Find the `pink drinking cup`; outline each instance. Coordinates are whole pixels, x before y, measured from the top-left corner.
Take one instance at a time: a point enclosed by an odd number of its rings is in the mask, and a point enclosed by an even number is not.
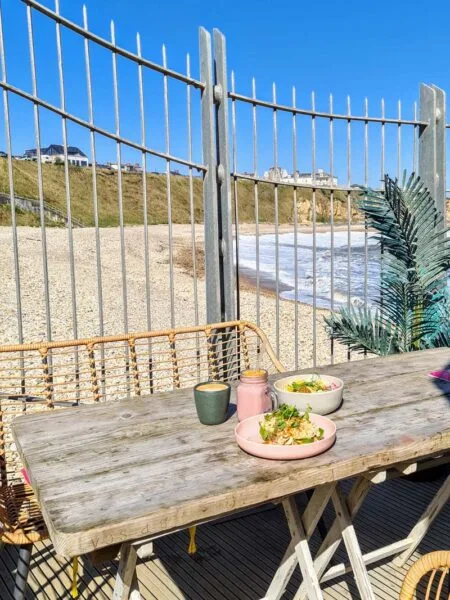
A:
[[[276,405],[276,397],[271,391],[268,381],[268,372],[263,369],[255,369],[241,372],[240,381],[236,389],[237,411],[238,420],[241,421],[252,416],[271,411]]]

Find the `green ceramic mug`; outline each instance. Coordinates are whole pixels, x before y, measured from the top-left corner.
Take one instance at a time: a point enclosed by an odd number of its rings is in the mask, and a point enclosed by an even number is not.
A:
[[[197,384],[194,388],[194,397],[198,417],[201,423],[207,425],[216,425],[222,423],[226,420],[230,401],[231,387],[228,383],[210,381]]]

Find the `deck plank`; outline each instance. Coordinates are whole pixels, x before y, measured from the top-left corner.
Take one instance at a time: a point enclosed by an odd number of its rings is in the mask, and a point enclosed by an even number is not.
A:
[[[187,534],[182,532],[155,541],[156,558],[139,561],[137,568],[142,600],[257,600],[268,586],[289,541],[287,528],[280,506],[273,509],[232,520],[203,526],[198,529],[199,558],[194,559],[187,554]],[[355,525],[362,551],[366,552],[406,535],[414,522],[434,495],[442,481],[424,482],[419,483],[401,479],[375,486],[357,517]],[[446,505],[416,552],[404,568],[397,568],[392,561],[373,565],[369,569],[369,575],[377,600],[397,600],[400,587],[407,569],[420,555],[433,550],[447,548],[450,537],[450,506]],[[37,545],[33,555],[27,598],[38,600],[61,600],[69,597],[71,571],[69,561],[58,557],[49,543]],[[98,567],[86,565],[80,560],[79,600],[103,600],[111,597],[113,581],[117,568],[117,560]],[[2,600],[12,600],[12,593],[17,552],[16,548],[6,547],[0,554],[0,596]],[[325,600],[354,600],[359,597],[351,574],[323,585]],[[285,600],[292,600],[301,577],[297,568],[284,596]],[[345,549],[339,548],[336,561],[346,560]],[[313,554],[320,543],[316,533],[312,539]],[[333,517],[332,508],[328,507],[324,517],[330,521]],[[297,501],[301,504],[305,501],[300,496]]]

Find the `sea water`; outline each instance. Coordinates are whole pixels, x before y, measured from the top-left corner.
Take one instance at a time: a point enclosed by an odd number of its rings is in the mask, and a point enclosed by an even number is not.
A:
[[[333,253],[333,284],[334,296],[333,301],[335,307],[348,303],[348,297],[353,304],[364,304],[367,288],[367,300],[370,305],[379,295],[380,268],[380,249],[373,235],[368,235],[366,246],[365,232],[351,232],[349,247],[347,231],[337,231],[333,235],[334,246],[332,254],[330,232],[318,232],[315,239],[316,261],[316,302],[318,307],[331,308],[331,269]],[[280,296],[287,299],[296,299],[301,302],[313,304],[313,251],[314,241],[312,233],[297,233],[297,260],[295,260],[294,233],[283,233],[278,236],[279,272],[279,282]],[[259,235],[259,259],[260,281],[262,286],[274,288],[276,280],[276,235]],[[239,262],[240,272],[254,279],[257,267],[256,252],[256,237],[252,235],[239,235]],[[297,273],[297,292],[295,290]],[[364,285],[367,277],[367,287]]]
[[[333,304],[335,308],[350,303],[354,305],[373,304],[379,297],[381,253],[379,244],[374,234],[368,233],[366,240],[365,231],[352,231],[350,235],[350,245],[347,231],[334,232],[332,252],[330,232],[317,232],[315,242],[312,233],[297,233],[297,261],[293,233],[278,234],[279,280],[280,297],[310,304],[313,303],[314,288],[313,255],[315,244],[316,258],[316,306],[324,308],[331,308],[331,292],[332,286],[334,291]],[[272,234],[259,235],[259,261],[260,285],[275,290],[276,278],[276,236]],[[240,272],[254,280],[257,268],[256,249],[256,235],[239,235],[239,264]],[[333,287],[331,275],[333,269]],[[450,294],[450,276],[448,282]],[[296,272],[297,274],[297,292],[296,289]]]

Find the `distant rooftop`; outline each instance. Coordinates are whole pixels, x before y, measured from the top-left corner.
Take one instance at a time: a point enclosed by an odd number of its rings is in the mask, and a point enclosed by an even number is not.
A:
[[[64,146],[62,145],[52,144],[47,147],[41,148],[41,154],[44,155],[55,156],[64,154]],[[86,155],[77,147],[71,146],[67,146],[67,153],[71,156],[76,155],[86,157]],[[35,148],[24,151],[26,156],[36,156],[37,151]]]

